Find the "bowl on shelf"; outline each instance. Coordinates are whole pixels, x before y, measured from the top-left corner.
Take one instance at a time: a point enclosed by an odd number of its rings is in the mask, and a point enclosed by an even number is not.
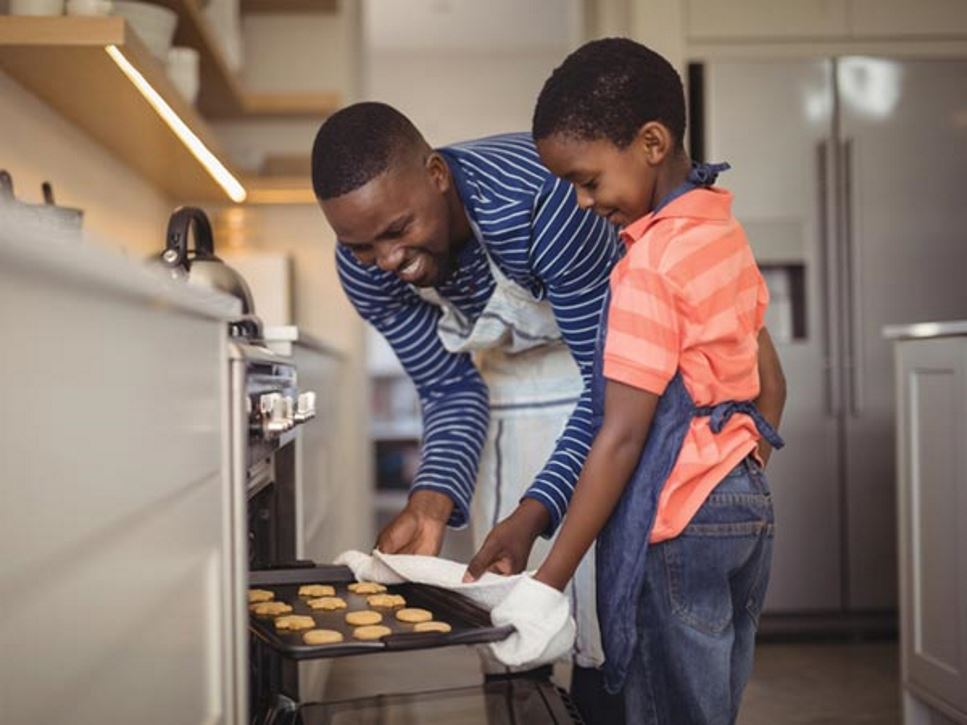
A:
[[[200,80],[199,69],[199,52],[193,48],[175,46],[168,51],[166,70],[168,77],[189,103],[194,104],[198,96]]]
[[[9,14],[14,15],[40,16],[61,15],[64,11],[64,0],[10,0],[9,7]]]
[[[163,63],[166,62],[168,52],[171,47],[177,23],[177,14],[168,8],[147,2],[143,2],[135,0],[115,0],[112,14],[123,17],[129,23],[151,53]]]

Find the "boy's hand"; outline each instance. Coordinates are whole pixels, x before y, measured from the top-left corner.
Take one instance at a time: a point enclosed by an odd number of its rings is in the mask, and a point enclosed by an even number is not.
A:
[[[379,534],[376,546],[381,552],[388,554],[411,554],[436,556],[440,551],[446,529],[446,525],[453,508],[453,501],[445,494],[427,490],[418,490],[411,495],[406,506]]]
[[[550,520],[549,514],[543,505],[532,499],[524,499],[510,516],[498,523],[488,535],[483,545],[468,565],[463,581],[468,582],[474,581],[487,571],[508,575],[519,573],[525,568],[534,542],[541,532],[545,530]]]

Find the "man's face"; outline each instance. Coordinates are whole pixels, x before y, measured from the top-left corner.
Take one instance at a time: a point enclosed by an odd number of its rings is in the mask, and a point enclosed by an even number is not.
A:
[[[620,148],[606,139],[582,140],[560,135],[554,135],[538,141],[537,146],[542,162],[557,176],[571,182],[575,189],[579,206],[583,209],[590,209],[613,224],[626,226],[649,212],[658,173],[646,153],[641,152],[639,144],[633,143],[625,148]]]
[[[451,271],[453,260],[450,237],[451,221],[446,195],[452,181],[445,161],[437,154],[432,154],[428,160],[413,159],[411,163],[399,164],[354,190],[341,196],[321,201],[322,210],[336,233],[338,242],[351,250],[360,262],[368,265],[375,264],[382,270],[393,273],[404,282],[420,287],[428,287],[442,282]]]

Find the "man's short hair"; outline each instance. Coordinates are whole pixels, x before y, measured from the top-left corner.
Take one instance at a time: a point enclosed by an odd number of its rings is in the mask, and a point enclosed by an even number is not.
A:
[[[607,139],[620,148],[628,147],[642,126],[651,121],[659,121],[670,130],[678,147],[682,145],[685,128],[685,104],[682,82],[674,67],[661,55],[640,44],[625,38],[608,38],[587,43],[567,57],[545,83],[538,99],[533,118],[533,134],[536,141],[558,134],[585,141]]]
[[[426,142],[413,124],[401,113],[387,104],[375,102],[365,102],[352,105],[338,111],[324,122],[317,133],[312,150],[312,181],[316,197],[321,200],[336,197],[357,189],[385,171],[407,151],[425,146]]]

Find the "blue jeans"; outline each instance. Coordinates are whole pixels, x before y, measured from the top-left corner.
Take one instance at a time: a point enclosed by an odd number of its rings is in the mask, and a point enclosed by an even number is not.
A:
[[[769,577],[774,530],[773,508],[765,475],[755,461],[749,457],[729,473],[708,498],[686,529],[676,538],[649,547],[646,563],[646,578],[637,613],[639,638],[624,688],[627,724],[656,725],[713,725],[735,722],[743,690],[752,671],[755,635]]]

